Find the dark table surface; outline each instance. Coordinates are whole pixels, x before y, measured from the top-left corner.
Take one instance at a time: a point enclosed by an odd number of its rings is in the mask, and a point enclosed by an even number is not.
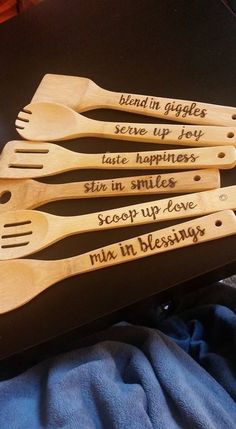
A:
[[[220,1],[213,0],[193,2],[186,0],[118,0],[46,0],[38,6],[0,26],[0,143],[2,148],[7,141],[20,138],[14,128],[14,121],[19,110],[30,101],[45,72],[89,77],[102,87],[111,90],[203,101],[213,103],[235,106],[236,86],[236,19]],[[0,358],[3,359],[82,327],[107,315],[116,314],[118,310],[148,298],[164,290],[169,290],[173,295],[177,285],[187,284],[191,287],[234,273],[236,265],[236,235],[222,240],[142,259],[138,261],[72,278],[55,285],[21,308],[0,317]],[[67,257],[166,226],[172,223],[166,222],[161,224],[119,229],[96,233],[83,234],[66,239],[37,254],[32,258],[50,259]],[[105,198],[52,203],[39,209],[61,215],[81,214],[141,202],[155,200],[156,196]],[[81,139],[62,143],[64,147],[83,152],[154,150],[159,146],[138,144],[92,138]],[[43,182],[53,183],[124,176],[131,172],[87,171],[76,171],[49,178]],[[90,118],[121,121],[154,121],[146,118],[125,113],[105,110],[86,113]],[[236,183],[236,173],[234,169],[221,173],[223,187]]]

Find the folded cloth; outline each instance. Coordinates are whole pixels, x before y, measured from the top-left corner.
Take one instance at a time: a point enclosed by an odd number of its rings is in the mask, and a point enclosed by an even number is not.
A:
[[[211,374],[224,388],[236,402],[236,319],[235,312],[226,307],[218,305],[205,305],[207,306],[197,307],[179,315],[167,319],[158,327],[170,337],[197,362]],[[235,416],[235,429],[236,427],[236,414]]]
[[[236,315],[232,310],[224,306],[216,305],[205,305],[194,310],[187,309],[182,315],[172,316],[159,323],[161,329],[156,329],[131,325],[126,323],[120,324],[95,335],[90,341],[91,345],[76,350],[47,360],[11,379],[0,383],[0,429],[40,428],[117,429],[175,429],[236,429],[235,381],[236,357],[235,351]]]

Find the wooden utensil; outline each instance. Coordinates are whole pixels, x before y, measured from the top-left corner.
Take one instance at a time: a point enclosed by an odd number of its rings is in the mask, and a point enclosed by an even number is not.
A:
[[[218,188],[220,185],[220,175],[218,170],[211,169],[206,169],[170,174],[163,174],[109,179],[57,184],[48,184],[42,183],[29,179],[18,179],[0,180],[0,214],[9,210],[26,209],[32,209],[53,201],[67,199],[92,198],[97,197],[114,197],[132,195],[186,193]]]
[[[232,146],[220,146],[208,148],[187,148],[174,150],[118,153],[108,153],[92,154],[78,153],[70,151],[53,143],[16,141],[11,141],[6,144],[0,156],[0,178],[18,179],[42,177],[56,174],[71,170],[80,169],[110,169],[129,170],[134,169],[138,170],[159,169],[157,170],[167,169],[171,170],[180,169],[185,170],[211,167],[224,169],[233,168],[236,163],[236,149]]]
[[[205,103],[194,101],[182,100],[133,94],[113,92],[104,89],[95,84],[92,80],[87,78],[63,75],[46,74],[42,80],[33,97],[32,102],[51,102],[63,104],[79,112],[102,108],[108,108],[146,115],[161,118],[189,123],[219,125],[235,126],[236,112],[236,108]]]
[[[229,127],[194,125],[150,124],[107,122],[90,119],[83,116],[66,106],[57,104],[43,102],[28,105],[18,114],[18,118],[15,123],[18,133],[24,138],[29,140],[44,141],[57,141],[91,136],[96,137],[102,137],[114,139],[153,143],[173,144],[174,143],[183,146],[207,146],[236,144],[236,127]]]
[[[2,261],[0,264],[0,274],[1,278],[0,289],[0,314],[5,313],[25,304],[49,287],[59,281],[72,276],[108,267],[164,252],[177,249],[195,244],[217,239],[235,234],[236,230],[236,222],[234,213],[231,211],[224,211],[216,213],[173,226],[136,237],[82,254],[78,256],[60,260],[23,260]],[[158,259],[155,259],[155,264],[158,264]]]
[[[29,210],[21,210],[5,213],[0,215],[0,226],[1,238],[0,259],[3,260],[17,258],[29,255],[46,247],[66,237],[74,234],[92,231],[98,231],[107,229],[146,224],[167,220],[198,216],[214,212],[225,209],[236,209],[236,186],[235,186],[197,193],[144,203],[88,214],[70,217],[63,217],[37,211]]]

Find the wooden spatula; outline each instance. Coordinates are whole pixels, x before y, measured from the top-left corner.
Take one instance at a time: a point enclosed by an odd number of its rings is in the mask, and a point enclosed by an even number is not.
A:
[[[176,144],[183,146],[207,146],[236,144],[236,127],[207,126],[203,125],[184,125],[125,123],[99,121],[87,118],[66,106],[54,103],[40,102],[42,103],[29,104],[18,114],[18,118],[15,122],[16,128],[19,134],[25,139],[39,141],[57,141],[91,136],[148,143]]]
[[[119,93],[105,90],[94,83],[91,79],[80,77],[50,74],[46,74],[42,80],[33,97],[32,102],[53,102],[66,105],[78,112],[82,112],[99,108],[108,108],[136,113],[161,118],[184,122],[188,123],[235,126],[236,112],[236,108],[205,103],[195,101],[181,100],[159,97],[141,95],[126,93]]]
[[[174,150],[119,153],[111,153],[89,154],[73,152],[51,143],[38,142],[12,141],[6,144],[0,156],[0,178],[18,179],[29,178],[34,178],[53,175],[67,171],[78,169],[94,169],[129,170],[156,169],[160,170],[165,169],[173,170],[178,169],[185,170],[203,168],[219,168],[224,169],[233,168],[236,163],[236,149],[231,146],[223,146],[207,148],[185,148]]]
[[[236,185],[231,187],[191,194],[166,199],[128,206],[110,210],[70,217],[63,217],[37,211],[29,210],[21,210],[5,213],[0,215],[0,228],[1,238],[0,259],[3,260],[17,258],[29,255],[46,247],[70,235],[92,231],[98,231],[107,229],[146,224],[167,220],[198,216],[225,209],[236,209]]]
[[[57,184],[50,184],[42,183],[29,179],[4,179],[0,180],[0,214],[10,210],[25,209],[32,209],[53,201],[67,199],[91,198],[100,197],[111,197],[153,194],[163,194],[186,193],[218,188],[220,184],[219,170],[209,169],[203,170],[196,170],[188,172],[182,172],[171,174],[163,174],[143,176],[136,176],[130,177],[88,181]]]
[[[17,308],[28,302],[49,287],[59,281],[72,276],[100,269],[154,255],[159,253],[213,240],[236,234],[236,222],[234,213],[231,211],[220,211],[222,212],[216,213],[186,222],[167,228],[159,230],[100,248],[75,257],[59,260],[42,261],[36,260],[20,260],[4,261],[0,263],[0,274],[1,278],[0,289],[0,314],[5,313]],[[157,270],[163,267],[158,267],[158,258],[155,258],[155,263]]]

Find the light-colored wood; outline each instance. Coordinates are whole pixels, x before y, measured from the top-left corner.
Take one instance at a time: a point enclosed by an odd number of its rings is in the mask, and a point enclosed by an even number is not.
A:
[[[61,280],[76,275],[139,259],[144,257],[156,255],[156,254],[221,238],[236,234],[236,222],[234,213],[231,211],[221,211],[221,212],[206,216],[163,229],[146,234],[100,248],[75,257],[59,260],[44,261],[36,260],[23,260],[2,261],[0,264],[0,274],[1,278],[0,289],[0,313],[3,314],[25,304],[49,287]],[[158,256],[155,261],[158,270]]]
[[[107,122],[90,119],[63,105],[44,102],[27,105],[18,115],[18,119],[15,122],[16,128],[19,134],[26,139],[36,141],[58,141],[91,136],[147,143],[172,144],[183,146],[197,146],[236,145],[236,127],[211,126],[201,125],[185,125],[134,123]]]
[[[183,172],[153,175],[138,176],[77,182],[57,184],[50,184],[42,183],[29,179],[0,179],[0,213],[20,209],[32,209],[53,201],[67,199],[126,196],[152,194],[165,194],[186,193],[218,188],[220,185],[220,177],[219,170],[210,169]]]
[[[165,169],[174,170],[178,169],[185,170],[207,168],[215,168],[226,169],[233,168],[236,163],[236,149],[232,146],[224,146],[205,148],[185,148],[173,150],[157,151],[143,151],[137,152],[115,153],[85,154],[70,151],[53,143],[16,141],[9,141],[5,146],[0,156],[0,178],[16,179],[33,178],[48,176],[71,170],[80,169],[88,169],[141,170],[156,169],[160,170]]]
[[[99,108],[108,108],[130,112],[161,118],[188,123],[235,126],[236,112],[236,108],[200,102],[167,98],[115,92],[105,90],[94,83],[91,79],[64,75],[46,74],[42,80],[33,97],[32,102],[52,102],[66,105],[78,112],[82,112]]]
[[[203,215],[226,209],[236,209],[236,186],[224,188],[185,195],[128,206],[118,208],[99,212],[76,216],[68,217],[63,217],[32,210],[21,210],[9,212],[0,215],[0,228],[1,238],[0,259],[3,260],[17,258],[29,255],[46,247],[62,239],[71,235],[93,231],[100,231],[113,228],[117,228],[152,223],[174,219],[178,219]]]

